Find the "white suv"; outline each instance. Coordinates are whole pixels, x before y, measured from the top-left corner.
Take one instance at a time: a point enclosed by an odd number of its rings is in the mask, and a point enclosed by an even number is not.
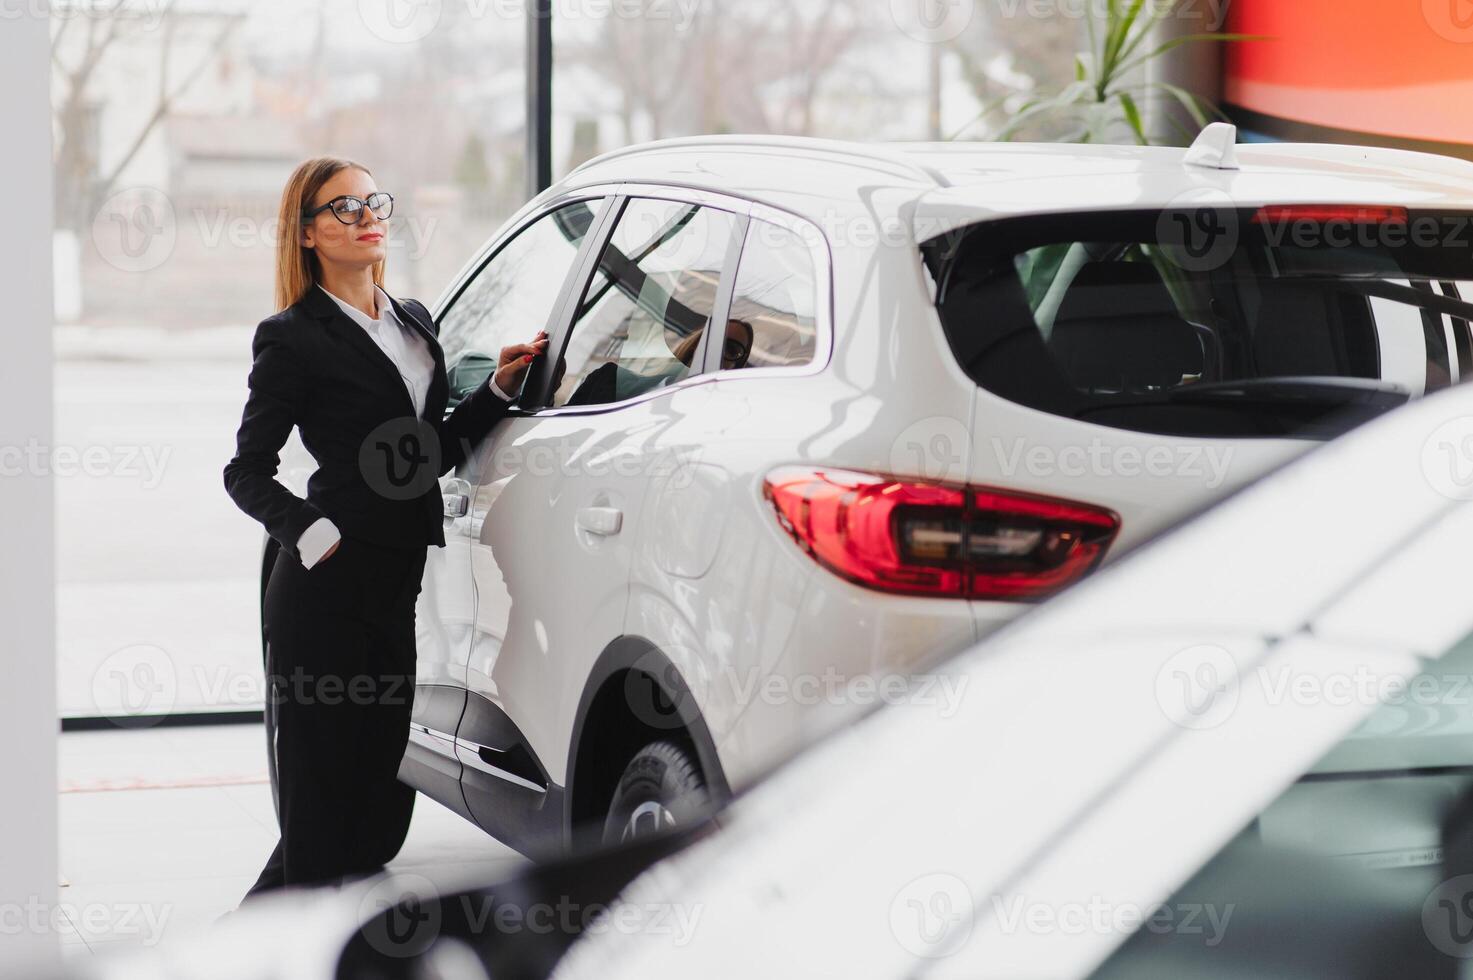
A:
[[[444,484],[448,548],[432,549],[418,612],[419,672],[411,736],[400,777],[528,854],[567,846],[579,827],[613,841],[689,819],[869,702],[951,696],[923,671],[1155,531],[1359,421],[1473,373],[1473,259],[1465,212],[1473,208],[1473,165],[1426,155],[1365,148],[1283,145],[1234,148],[1230,130],[1210,129],[1193,149],[1000,144],[870,145],[762,137],[686,138],[611,153],[585,164],[511,218],[435,307],[455,396],[483,380],[495,351],[547,327],[551,352],[533,367],[516,409]]]

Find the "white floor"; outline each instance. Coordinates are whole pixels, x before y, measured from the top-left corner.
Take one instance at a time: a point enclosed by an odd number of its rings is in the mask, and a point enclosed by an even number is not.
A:
[[[53,921],[67,955],[88,955],[126,944],[159,945],[208,924],[237,905],[275,845],[277,833],[264,759],[264,735],[259,724],[62,734],[60,741],[60,910]],[[473,868],[484,871],[487,882],[507,876],[523,860],[453,812],[422,795],[418,797],[408,841],[390,869]]]

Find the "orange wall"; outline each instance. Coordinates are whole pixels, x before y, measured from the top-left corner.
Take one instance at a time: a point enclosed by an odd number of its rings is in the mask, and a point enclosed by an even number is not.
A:
[[[1473,0],[1233,0],[1229,11],[1228,30],[1268,36],[1266,40],[1233,44],[1228,52],[1225,96],[1228,103],[1276,117],[1346,130],[1444,142],[1473,143]]]

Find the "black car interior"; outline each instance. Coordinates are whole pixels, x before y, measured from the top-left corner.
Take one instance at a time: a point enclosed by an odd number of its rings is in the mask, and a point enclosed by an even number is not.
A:
[[[1457,284],[1473,280],[1473,256],[1464,251],[1412,246],[1367,248],[1286,244],[1253,224],[1250,210],[1230,224],[1242,229],[1234,251],[1209,269],[1185,264],[1158,237],[1158,212],[1122,212],[1018,218],[989,222],[922,246],[926,264],[937,284],[937,309],[958,362],[981,387],[1010,401],[1056,415],[1137,431],[1181,436],[1329,438],[1408,400],[1453,382],[1457,352],[1470,343],[1457,332],[1473,318],[1473,305],[1463,301]],[[1426,369],[1408,378],[1408,358],[1424,358]],[[1400,359],[1394,365],[1384,357],[1387,343],[1396,347]],[[1459,360],[1463,375],[1473,378],[1473,363]]]

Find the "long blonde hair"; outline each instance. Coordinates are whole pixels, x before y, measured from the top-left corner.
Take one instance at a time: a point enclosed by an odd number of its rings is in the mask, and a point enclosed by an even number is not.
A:
[[[278,216],[278,238],[276,252],[275,287],[275,303],[278,310],[284,310],[301,300],[320,278],[320,265],[314,249],[305,248],[302,240],[305,223],[302,216],[324,184],[342,170],[352,168],[371,175],[367,168],[352,160],[328,156],[306,159],[292,173],[283,190]],[[374,266],[373,277],[375,284],[383,286],[385,262],[381,261]]]

